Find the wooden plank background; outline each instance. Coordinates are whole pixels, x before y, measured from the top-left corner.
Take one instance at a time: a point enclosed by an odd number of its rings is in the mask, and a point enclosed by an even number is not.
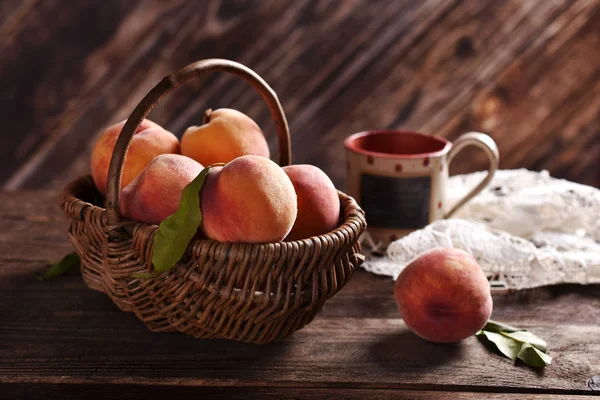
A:
[[[338,187],[343,187],[343,138],[354,132],[382,127],[414,129],[454,138],[467,130],[487,131],[499,144],[502,168],[548,169],[552,175],[600,187],[600,0],[410,0],[396,1],[351,0],[155,1],[96,0],[68,2],[57,0],[3,0],[0,4],[0,154],[0,185],[6,189],[31,188],[60,188],[75,176],[89,172],[88,159],[93,139],[104,126],[125,119],[146,92],[164,76],[195,60],[217,57],[236,60],[256,70],[278,93],[290,122],[295,163],[315,163],[329,173]],[[247,113],[263,127],[275,153],[274,132],[266,106],[247,84],[222,73],[201,78],[175,91],[157,107],[150,117],[180,136],[187,126],[200,123],[204,108],[232,107]],[[460,173],[485,168],[485,158],[474,150],[459,157],[451,172]]]

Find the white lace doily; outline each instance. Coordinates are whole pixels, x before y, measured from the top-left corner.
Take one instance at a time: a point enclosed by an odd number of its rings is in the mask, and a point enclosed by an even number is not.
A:
[[[386,251],[378,244],[372,242],[367,235],[363,238],[363,249],[367,254],[367,261],[362,265],[368,271],[396,278],[404,266],[425,250],[436,247],[454,247],[463,249],[475,257],[487,275],[493,289],[520,289],[562,283],[578,283],[583,284],[600,283],[600,189],[550,177],[547,171],[537,172],[520,169],[498,171],[490,185],[481,193],[456,213],[452,219],[436,221],[428,226],[390,244]],[[484,171],[470,174],[451,177],[448,190],[449,204],[453,204],[482,179]]]

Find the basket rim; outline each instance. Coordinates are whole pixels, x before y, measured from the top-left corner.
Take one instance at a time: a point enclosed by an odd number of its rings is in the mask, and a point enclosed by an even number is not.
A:
[[[227,242],[221,242],[208,238],[194,238],[189,244],[189,246],[195,243],[209,243],[227,244],[241,246],[247,246],[290,245],[288,246],[298,245],[313,240],[324,240],[328,237],[335,236],[337,233],[343,235],[343,228],[354,228],[352,221],[357,219],[366,227],[365,211],[359,206],[354,198],[340,190],[336,189],[341,204],[344,199],[350,203],[344,208],[342,203],[340,220],[343,221],[334,229],[326,233],[296,240],[275,242],[259,243]],[[88,174],[76,178],[68,183],[63,190],[60,199],[61,205],[70,201],[75,201],[83,204],[85,208],[91,208],[91,210],[100,210],[104,215],[108,214],[108,209],[81,199],[74,193],[76,189],[82,185],[87,185],[99,194],[93,182],[92,176]],[[127,227],[157,230],[159,226],[155,224],[150,224],[123,217],[117,227]]]

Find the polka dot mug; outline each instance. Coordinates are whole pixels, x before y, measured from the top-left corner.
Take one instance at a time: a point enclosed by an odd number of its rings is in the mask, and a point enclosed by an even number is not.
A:
[[[449,217],[468,201],[475,196],[489,184],[499,164],[499,153],[495,143],[491,137],[483,133],[475,132],[465,133],[453,143],[443,137],[410,131],[380,130],[372,130],[354,134],[345,139],[347,161],[346,168],[346,192],[355,198],[366,213],[369,233],[374,240],[388,243],[428,224],[436,220]],[[446,189],[448,178],[448,167],[453,158],[465,147],[472,145],[484,150],[490,161],[487,176],[466,195],[451,207],[446,207]]]

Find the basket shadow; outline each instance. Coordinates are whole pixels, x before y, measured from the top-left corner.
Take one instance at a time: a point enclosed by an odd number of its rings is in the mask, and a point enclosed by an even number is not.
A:
[[[10,334],[0,335],[5,340],[31,354],[32,359],[42,364],[46,358],[56,359],[62,368],[101,374],[109,377],[124,376],[154,380],[164,379],[188,379],[200,381],[233,380],[246,382],[267,380],[273,370],[272,366],[280,364],[293,341],[285,340],[265,345],[251,344],[229,340],[200,339],[178,332],[153,332],[132,313],[122,311],[103,293],[86,288],[78,271],[71,271],[57,279],[45,282],[35,279],[30,271],[15,271],[8,280],[0,280],[0,287],[5,295],[0,311],[0,315],[9,315],[6,332],[11,332],[34,321],[40,334],[36,336],[28,335],[21,337]],[[39,263],[40,274],[45,268],[45,264]]]
[[[273,368],[288,351],[291,341],[284,340],[262,345],[222,339],[200,339],[177,332],[161,333],[148,331],[144,336],[148,339],[147,344],[152,346],[149,356],[156,362],[160,360],[165,376],[213,380],[233,379],[244,381],[260,381],[268,378],[265,373]]]
[[[412,372],[425,372],[437,367],[450,363],[459,359],[463,356],[464,350],[463,344],[459,343],[446,343],[442,344],[429,342],[419,337],[406,328],[399,332],[385,335],[375,340],[369,348],[369,355],[372,361],[387,371],[401,373],[409,370]]]

